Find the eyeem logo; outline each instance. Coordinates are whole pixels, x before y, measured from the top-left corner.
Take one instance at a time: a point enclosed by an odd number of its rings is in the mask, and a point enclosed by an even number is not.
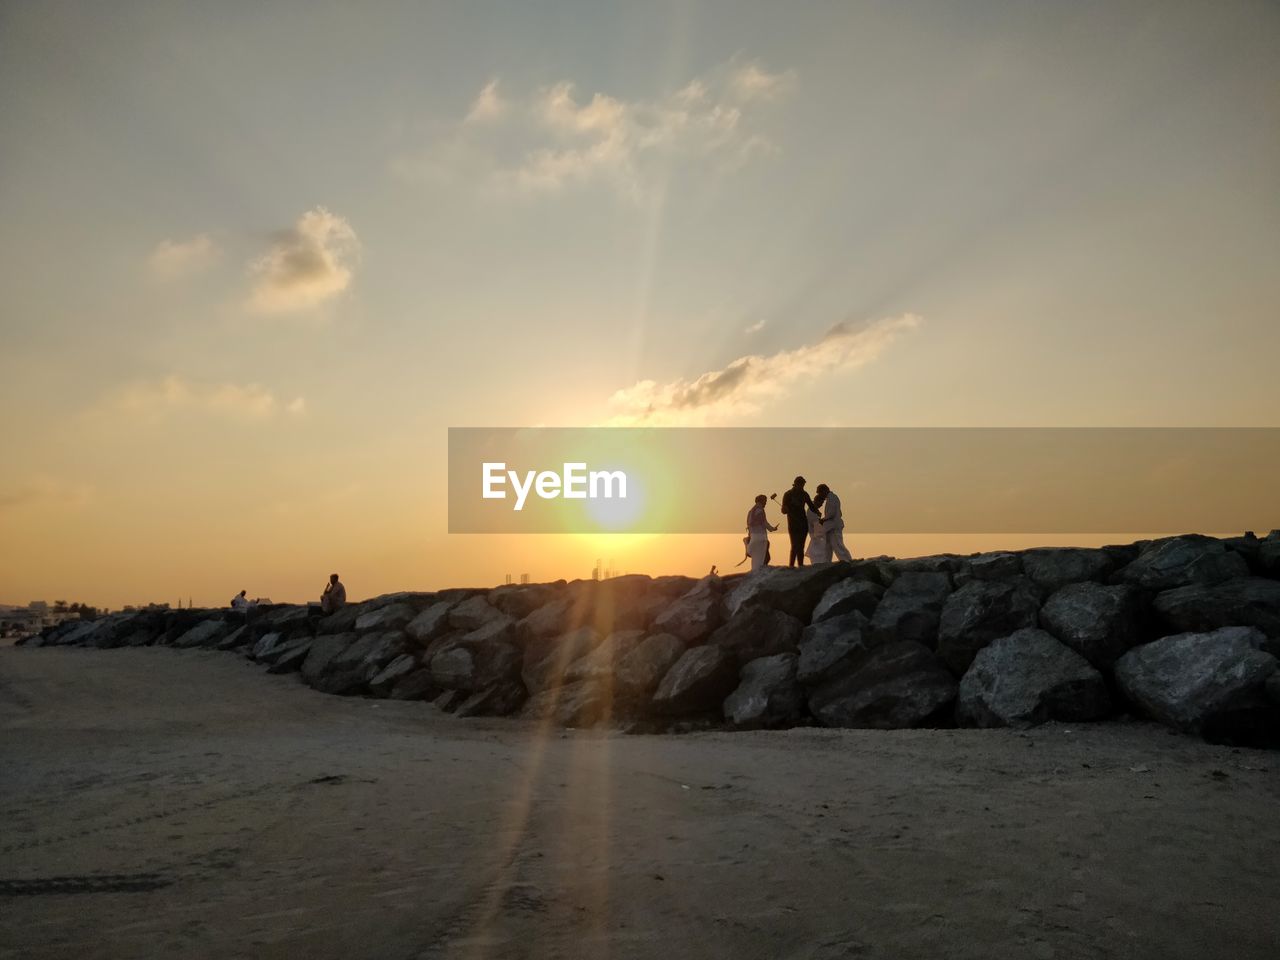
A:
[[[508,495],[506,487],[508,483],[515,495],[513,510],[521,511],[531,490],[541,499],[627,499],[627,476],[622,470],[588,472],[585,462],[565,462],[562,474],[549,470],[539,471],[526,471],[523,475],[514,470],[508,470],[505,462],[483,462],[482,467],[482,495],[484,499],[506,499]]]

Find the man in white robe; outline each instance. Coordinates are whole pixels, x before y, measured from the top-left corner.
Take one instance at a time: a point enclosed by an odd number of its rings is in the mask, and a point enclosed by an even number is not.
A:
[[[820,484],[816,489],[823,508],[823,517],[822,524],[827,543],[828,556],[851,562],[853,558],[844,543],[843,536],[844,522],[839,498],[826,484]]]

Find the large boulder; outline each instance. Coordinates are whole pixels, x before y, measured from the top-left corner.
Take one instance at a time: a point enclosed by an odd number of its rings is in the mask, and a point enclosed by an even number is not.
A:
[[[321,617],[316,624],[316,635],[339,635],[351,632],[356,629],[356,621],[367,611],[364,604],[347,604],[341,609],[329,615]]]
[[[594,650],[603,639],[592,627],[586,626],[557,636],[531,640],[525,644],[521,677],[527,690],[532,694],[561,685],[565,672],[569,666]]]
[[[1006,582],[975,580],[968,582],[948,597],[941,612],[938,630],[937,654],[956,676],[962,675],[969,667],[977,653],[994,640],[1026,627],[1035,627],[1039,610],[1039,594],[1033,585],[1022,577]]]
[[[718,578],[707,577],[700,581],[679,598],[669,602],[657,614],[653,622],[653,631],[676,636],[687,644],[700,643],[723,622],[722,584]]]
[[[350,632],[341,634],[322,635],[315,638],[301,668],[301,672],[305,682],[314,687],[329,668],[332,662],[337,656],[357,639],[357,634]]]
[[[871,618],[879,601],[885,592],[883,587],[871,580],[848,578],[834,584],[827,589],[813,610],[811,622],[815,624],[825,620],[856,612]]]
[[[333,657],[323,675],[312,685],[322,692],[334,694],[347,694],[362,691],[370,680],[389,662],[405,650],[406,640],[402,631],[367,632]]]
[[[752,660],[743,666],[739,674],[740,684],[723,702],[724,717],[739,728],[779,727],[794,723],[800,714],[804,703],[802,692],[796,679],[797,655],[792,653],[783,653]]]
[[[1052,594],[1041,609],[1040,621],[1043,628],[1095,666],[1101,668],[1110,667],[1116,659],[1142,641],[1143,607],[1141,594],[1137,589],[1125,584],[1107,585],[1087,582],[1066,585]]]
[[[281,633],[271,632],[262,635],[255,641],[249,651],[249,658],[257,662],[269,663],[274,662],[276,652],[282,647],[285,641]]]
[[[389,698],[395,700],[418,700],[433,699],[442,692],[432,677],[429,667],[419,667],[419,668],[399,678],[389,692]]]
[[[1110,702],[1105,679],[1087,660],[1043,630],[1029,627],[995,640],[979,651],[958,685],[957,718],[960,723],[984,727],[1010,726],[1026,727],[1054,720],[1075,722],[1100,719],[1110,711]]]
[[[545,585],[506,585],[493,589],[488,596],[488,601],[497,610],[515,620],[522,619],[553,599],[553,588]],[[462,706],[458,712],[462,713]]]
[[[1113,672],[1123,694],[1148,717],[1191,732],[1198,732],[1213,716],[1265,703],[1265,685],[1277,668],[1277,659],[1260,649],[1266,640],[1264,633],[1252,627],[1225,627],[1210,632],[1177,634],[1135,648],[1117,660]]]
[[[1104,549],[1063,547],[1047,547],[1027,550],[1022,553],[1022,563],[1025,574],[1039,587],[1048,592],[1054,591],[1069,583],[1103,580],[1113,568],[1114,562],[1110,554]]]
[[[652,704],[656,712],[668,715],[686,715],[719,711],[725,698],[737,685],[738,671],[734,657],[718,646],[704,645],[687,650],[672,666],[660,683],[653,697]]]
[[[877,606],[870,623],[870,633],[881,643],[910,641],[932,648],[936,646],[938,628],[942,609],[952,589],[950,574],[943,572],[923,572],[907,571],[899,574],[890,585]]]
[[[1154,610],[1161,620],[1173,629],[1182,632],[1199,632],[1227,626],[1250,626],[1258,628],[1272,641],[1280,641],[1280,581],[1257,577],[1248,577],[1211,585],[1193,584],[1159,593],[1153,602]]]
[[[546,603],[523,618],[518,624],[519,635],[527,642],[562,635],[570,630],[571,602],[567,596]]]
[[[615,680],[617,670],[622,660],[640,644],[644,637],[644,630],[630,630],[628,631],[616,631],[608,636],[593,650],[570,665],[564,673],[564,682],[569,683],[585,680],[593,680],[612,684]]]
[[[608,722],[612,717],[613,693],[610,684],[589,680],[565,684],[544,690],[530,696],[524,706],[523,714],[531,718],[549,721],[559,726],[572,727],[587,727]]]
[[[449,614],[455,604],[449,601],[439,601],[426,608],[407,623],[404,629],[407,636],[420,647],[425,647],[449,631],[451,627],[449,619]]]
[[[618,661],[615,672],[616,688],[637,699],[651,697],[662,679],[686,650],[685,641],[667,632],[645,637]]]
[[[417,616],[418,611],[408,603],[396,602],[380,606],[363,613],[356,619],[354,629],[359,632],[385,632],[393,630],[401,630]]]
[[[395,657],[390,661],[370,679],[368,686],[371,693],[376,696],[387,697],[401,679],[414,672],[418,669],[418,661],[414,655],[406,653]]]
[[[221,619],[210,619],[202,622],[183,633],[173,641],[173,647],[178,648],[186,648],[207,646],[215,643],[232,630],[231,626]]]
[[[450,625],[459,630],[472,631],[496,621],[508,619],[507,615],[490,603],[485,595],[476,595],[458,604],[451,609],[448,615]]]
[[[860,658],[851,669],[816,687],[809,696],[809,708],[814,717],[827,726],[889,729],[921,726],[939,722],[948,716],[956,695],[956,681],[928,648],[914,641],[897,641],[872,650]]]
[[[804,627],[800,620],[790,614],[768,607],[749,605],[742,608],[712,633],[708,642],[725,650],[740,664],[762,657],[796,650]]]
[[[247,617],[255,637],[265,633],[276,632],[286,639],[301,635],[311,635],[313,625],[310,607],[304,605],[275,605],[268,607],[257,607],[249,609]]]
[[[726,613],[731,616],[750,607],[760,606],[788,614],[803,623],[809,623],[816,606],[831,585],[853,573],[850,564],[826,563],[797,568],[783,567],[767,567],[748,576],[727,593],[725,600]]]
[[[1171,538],[1154,542],[1135,560],[1118,572],[1120,581],[1148,590],[1166,590],[1191,584],[1212,585],[1231,579],[1247,577],[1249,573],[1248,564],[1239,554],[1228,549],[1222,542],[1212,538],[1196,535]]]
[[[801,684],[813,685],[832,677],[850,665],[854,659],[877,645],[872,641],[867,618],[860,612],[855,611],[816,622],[803,630],[798,647],[797,679]]]
[[[314,641],[311,636],[300,636],[284,642],[275,653],[267,672],[273,674],[281,674],[288,673],[298,670],[304,662]]]
[[[521,652],[513,644],[501,642],[469,642],[463,638],[446,643],[431,656],[429,663],[432,679],[437,686],[444,689],[455,689],[474,692],[496,683],[516,680],[522,660]]]
[[[968,559],[964,565],[955,575],[955,581],[958,587],[973,580],[995,581],[1012,579],[1024,573],[1021,554],[1005,551],[1000,551],[976,555]]]
[[[472,693],[456,707],[455,715],[459,717],[486,716],[508,716],[516,712],[526,700],[527,694],[522,684],[515,680],[500,680]]]

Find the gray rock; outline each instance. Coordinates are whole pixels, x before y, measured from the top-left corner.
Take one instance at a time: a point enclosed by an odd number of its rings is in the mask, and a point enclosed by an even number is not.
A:
[[[982,727],[1026,727],[1054,720],[1076,722],[1100,719],[1110,711],[1110,701],[1104,677],[1087,660],[1043,630],[1027,628],[993,641],[978,653],[958,685],[957,718],[960,723]]]
[[[1019,554],[1005,551],[982,554],[969,558],[955,576],[957,586],[976,580],[991,581],[1010,580],[1024,574],[1022,559]]]
[[[769,728],[789,725],[797,720],[803,707],[803,697],[796,679],[797,654],[783,653],[752,660],[743,666],[739,675],[739,685],[723,702],[724,717],[739,728]]]
[[[994,640],[1026,627],[1036,626],[1039,609],[1039,596],[1034,586],[1023,578],[1005,582],[973,580],[958,589],[948,597],[941,612],[938,630],[937,652],[940,659],[959,677],[967,670],[978,652]]]
[[[395,684],[389,694],[389,699],[398,700],[417,700],[432,699],[442,692],[433,679],[429,668],[419,668],[401,677]]]
[[[1195,535],[1165,539],[1153,543],[1135,560],[1119,572],[1119,578],[1124,582],[1149,590],[1166,590],[1191,584],[1212,585],[1231,579],[1246,577],[1250,574],[1245,560],[1216,539]]]
[[[1100,669],[1109,667],[1122,655],[1141,641],[1143,614],[1141,597],[1136,588],[1122,584],[1108,586],[1090,582],[1067,585],[1051,595],[1040,611],[1041,625],[1052,635]]]
[[[509,643],[514,642],[516,634],[516,622],[504,615],[496,619],[491,620],[481,626],[462,635],[461,640],[473,645],[495,643]]]
[[[553,588],[541,585],[507,585],[496,588],[489,593],[488,600],[499,611],[514,620],[522,619],[541,607],[554,598]]]
[[[686,648],[684,641],[668,632],[645,637],[618,661],[615,673],[616,688],[640,699],[650,697],[666,674],[684,652]]]
[[[284,641],[282,634],[275,632],[270,632],[260,636],[250,649],[249,656],[253,661],[269,663],[274,661],[274,653],[283,645]]]
[[[463,631],[471,631],[493,622],[508,619],[502,611],[490,604],[486,596],[481,594],[457,604],[449,613],[449,621],[452,626]]]
[[[1280,640],[1280,582],[1256,576],[1211,585],[1193,584],[1160,593],[1154,600],[1154,610],[1161,620],[1173,629],[1182,632],[1201,632],[1227,626],[1250,626],[1258,628],[1273,641]]]
[[[451,689],[443,692],[434,698],[432,702],[435,707],[446,713],[452,713],[468,698],[469,694],[461,690]]]
[[[930,648],[936,646],[938,627],[943,606],[951,591],[950,574],[943,572],[905,572],[898,575],[886,590],[871,619],[869,630],[878,643],[909,641],[919,643]]]
[[[267,672],[271,674],[284,674],[299,670],[308,655],[314,639],[305,635],[285,642],[276,652]]]
[[[385,632],[393,630],[401,630],[417,616],[417,609],[406,602],[394,602],[374,608],[360,615],[355,622],[355,630],[359,632]]]
[[[416,657],[411,654],[400,654],[390,661],[370,679],[368,684],[370,692],[376,696],[387,697],[399,681],[419,668]]]
[[[1022,553],[1022,562],[1025,573],[1032,581],[1047,592],[1055,591],[1068,583],[1103,580],[1113,568],[1113,561],[1109,553],[1102,549],[1061,547],[1033,548]]]
[[[373,632],[365,633],[334,656],[322,676],[312,685],[323,692],[335,694],[346,694],[360,691],[381,668],[403,650],[405,643],[404,634],[398,630],[379,633]]]
[[[815,718],[825,726],[888,729],[914,727],[936,722],[948,713],[956,695],[956,681],[928,648],[914,641],[898,641],[872,650],[860,659],[854,668],[816,687],[809,696],[809,707]]]
[[[234,650],[242,646],[247,646],[251,637],[251,630],[247,625],[238,627],[215,643],[213,650],[226,651]],[[144,645],[153,641],[155,635],[145,630],[141,630],[130,636],[128,640],[129,645]],[[310,640],[309,636],[301,639]]]
[[[762,657],[785,652],[796,652],[804,627],[800,620],[790,614],[765,606],[747,605],[730,617],[728,621],[712,633],[708,643],[726,650],[740,664]]]
[[[313,642],[308,654],[301,667],[301,671],[304,681],[314,687],[337,656],[358,638],[356,633],[349,633],[317,636]]]
[[[525,701],[527,694],[523,686],[516,680],[502,680],[489,685],[473,693],[459,704],[455,712],[457,717],[491,716],[509,716],[519,710]]]
[[[1211,632],[1177,634],[1134,648],[1115,662],[1115,678],[1123,694],[1148,717],[1194,733],[1216,714],[1259,705],[1264,699],[1265,684],[1277,669],[1277,659],[1259,649],[1266,637],[1254,627],[1225,627]]]
[[[725,610],[730,617],[750,607],[763,607],[785,613],[805,624],[809,622],[818,603],[832,585],[853,573],[852,564],[826,563],[799,568],[767,567],[748,576],[729,591],[725,598]]]
[[[414,617],[404,628],[407,636],[419,646],[425,647],[450,630],[449,614],[455,604],[448,601],[441,601],[433,604]]]
[[[851,664],[854,659],[874,647],[868,627],[870,621],[861,613],[855,611],[816,622],[805,629],[800,638],[797,678],[802,685],[813,685],[830,678]]]
[[[564,674],[564,682],[570,683],[585,680],[595,680],[610,683],[614,682],[617,670],[622,660],[639,645],[644,636],[644,631],[638,630],[616,631],[607,637],[589,653],[570,664]]]
[[[532,694],[560,685],[563,681],[563,675],[570,665],[588,654],[598,646],[602,638],[592,627],[582,627],[562,635],[532,640],[525,645],[521,676],[527,690]]]
[[[610,684],[587,680],[553,687],[530,696],[525,704],[523,713],[527,717],[549,721],[560,726],[571,727],[589,727],[610,722],[613,702],[613,693]]]
[[[667,715],[685,715],[699,713],[719,712],[725,697],[737,686],[738,672],[734,658],[718,646],[704,645],[687,650],[672,666],[660,683],[653,697],[652,704],[655,711]]]
[[[178,648],[188,648],[206,646],[217,641],[230,632],[231,628],[226,622],[220,619],[210,619],[202,622],[184,633],[173,641],[173,647]],[[93,632],[85,631],[86,637]],[[92,628],[95,624],[91,623],[87,625]]]
[[[570,601],[566,596],[545,604],[518,622],[518,633],[526,642],[558,636],[569,631]]]
[[[459,640],[446,645],[430,658],[430,668],[433,681],[440,687],[474,692],[501,681],[514,680],[518,673],[521,661],[520,651],[510,643],[493,643],[475,644]]]
[[[367,611],[364,604],[348,604],[336,612],[319,619],[316,624],[316,635],[339,635],[351,632],[356,629],[356,621]]]
[[[884,592],[884,588],[870,580],[847,578],[834,584],[827,589],[813,610],[811,622],[815,624],[828,619],[855,612],[871,617]]]
[[[704,578],[679,598],[666,604],[657,614],[653,622],[655,632],[675,635],[687,644],[700,643],[724,621],[722,585],[718,578]]]
[[[1280,578],[1280,540],[1273,540],[1269,539],[1260,543],[1256,555],[1256,562],[1260,573],[1272,578]]]

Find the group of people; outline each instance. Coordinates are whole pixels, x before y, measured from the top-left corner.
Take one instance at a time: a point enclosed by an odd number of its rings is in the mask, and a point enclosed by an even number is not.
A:
[[[813,498],[805,489],[807,480],[798,475],[781,499],[781,510],[786,519],[790,543],[788,566],[803,566],[806,557],[813,563],[830,562],[834,557],[843,561],[851,561],[852,557],[843,540],[844,523],[839,497],[825,484],[818,484]],[[753,572],[771,563],[768,534],[780,527],[769,523],[765,511],[769,498],[760,493],[747,516],[746,552]]]
[[[322,593],[319,605],[322,613],[326,615],[333,613],[345,606],[346,602],[346,590],[337,573],[332,573]],[[246,610],[257,605],[260,601],[247,599],[247,591],[242,589],[229,603],[232,610]]]

